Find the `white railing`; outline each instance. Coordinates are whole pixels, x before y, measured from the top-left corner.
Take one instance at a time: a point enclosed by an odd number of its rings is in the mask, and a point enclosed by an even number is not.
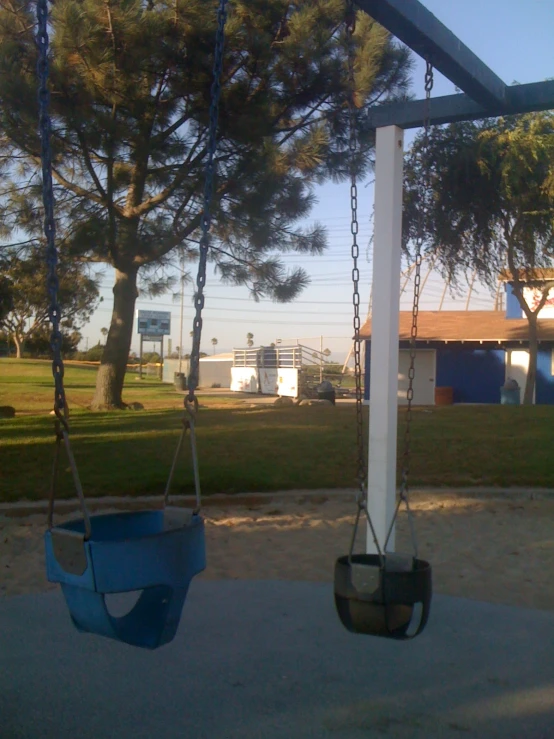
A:
[[[233,366],[238,367],[287,368],[301,369],[306,366],[323,366],[328,362],[325,354],[306,346],[300,345],[292,345],[290,346],[260,347],[233,350]]]

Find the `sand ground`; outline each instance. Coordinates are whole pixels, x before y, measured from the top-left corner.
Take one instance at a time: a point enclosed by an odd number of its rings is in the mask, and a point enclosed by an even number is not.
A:
[[[554,497],[530,500],[524,496],[472,498],[453,493],[435,491],[413,495],[412,504],[415,513],[420,556],[432,562],[435,592],[497,603],[541,609],[554,609]],[[275,579],[332,582],[334,563],[337,556],[347,554],[356,506],[351,497],[339,494],[299,495],[288,493],[242,505],[226,502],[204,508],[207,536],[208,568],[200,577],[211,579]],[[5,596],[48,590],[55,586],[45,580],[43,541],[46,517],[42,512],[26,516],[0,515],[0,595]],[[410,551],[406,513],[401,513],[397,529],[397,551]],[[358,551],[363,551],[363,542],[360,536]]]

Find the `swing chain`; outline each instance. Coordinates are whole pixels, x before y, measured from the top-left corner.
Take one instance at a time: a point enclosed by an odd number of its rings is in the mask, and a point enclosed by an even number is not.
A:
[[[425,84],[424,132],[423,140],[424,162],[423,196],[420,201],[418,216],[418,231],[415,243],[415,256],[414,287],[412,313],[412,322],[410,336],[410,361],[408,375],[407,403],[400,491],[397,512],[401,503],[405,504],[407,510],[412,542],[416,558],[418,550],[412,511],[409,500],[409,479],[411,452],[411,432],[413,416],[412,409],[414,393],[415,364],[419,306],[421,283],[421,268],[423,257],[423,248],[428,209],[428,199],[430,190],[428,153],[429,147],[430,119],[430,100],[433,87],[433,67],[430,61],[426,59]],[[392,531],[392,524],[387,537],[387,543]],[[395,513],[393,524],[396,517]]]
[[[354,366],[356,409],[357,480],[359,488],[357,500],[360,509],[365,508],[366,498],[365,479],[366,475],[363,430],[363,412],[360,329],[361,329],[359,283],[360,275],[358,265],[359,253],[359,245],[357,239],[359,228],[357,212],[358,208],[358,201],[356,167],[357,143],[356,122],[354,58],[355,53],[354,40],[355,22],[356,18],[354,7],[350,3],[346,20],[346,26],[348,46],[348,88],[349,96],[348,100],[349,118],[349,149],[351,168],[350,202],[351,206],[351,226],[352,244],[351,249],[353,294]]]
[[[58,256],[55,241],[54,201],[52,175],[51,124],[49,112],[50,97],[48,88],[49,74],[49,65],[48,56],[49,40],[47,27],[48,23],[48,0],[38,0],[37,5],[38,29],[36,39],[38,50],[37,72],[39,79],[39,123],[43,185],[42,192],[44,211],[44,232],[46,240],[46,259],[48,270],[47,285],[50,301],[48,312],[52,327],[50,342],[53,356],[52,369],[55,384],[54,409],[59,424],[68,432],[67,411],[63,381],[64,367],[61,351],[62,347],[62,335],[60,329],[60,309],[58,301],[59,280],[57,274]]]
[[[195,514],[201,510],[201,491],[196,439],[196,428],[195,424],[198,407],[198,400],[195,393],[199,380],[199,366],[202,323],[202,312],[205,300],[204,291],[206,280],[206,271],[210,242],[211,210],[213,195],[215,172],[215,157],[217,146],[217,133],[226,21],[227,17],[227,0],[220,0],[217,16],[217,26],[209,120],[207,157],[203,198],[203,209],[201,219],[201,236],[199,246],[199,260],[196,284],[197,290],[194,298],[195,312],[193,323],[193,337],[188,382],[188,392],[184,398],[183,428],[177,445],[164,494],[164,507],[168,504],[172,480],[184,439],[188,432],[190,439],[196,501]]]
[[[353,294],[354,366],[356,411],[357,482],[358,488],[356,496],[357,512],[352,534],[349,555],[350,562],[354,551],[357,532],[362,514],[366,519],[382,565],[384,565],[383,553],[380,547],[374,526],[367,507],[366,472],[364,434],[360,331],[361,327],[359,283],[360,275],[358,266],[359,252],[358,236],[359,228],[357,213],[358,205],[356,162],[358,147],[356,122],[355,77],[354,67],[355,55],[354,35],[356,22],[356,13],[353,3],[349,3],[345,23],[347,36],[348,74],[349,148],[351,169],[350,176],[351,184],[350,189],[352,245],[351,249]]]
[[[210,242],[211,210],[215,173],[215,157],[217,145],[217,132],[225,33],[225,27],[227,16],[227,0],[220,0],[217,17],[217,27],[213,77],[209,115],[209,126],[207,160],[205,170],[205,180],[201,226],[202,233],[199,246],[199,261],[197,279],[197,289],[194,300],[196,311],[193,323],[193,336],[188,383],[188,395],[185,400],[185,410],[190,417],[194,415],[196,408],[194,404],[195,394],[199,380],[199,370],[200,348],[202,325],[202,311],[205,300],[203,293],[206,281],[206,268]]]
[[[39,112],[39,129],[42,172],[42,195],[44,211],[44,232],[46,241],[47,287],[50,300],[48,311],[52,329],[50,342],[53,356],[52,371],[55,386],[54,397],[55,429],[56,446],[48,509],[48,528],[53,526],[53,513],[57,482],[57,475],[60,449],[62,440],[65,446],[75,486],[83,513],[86,540],[91,536],[91,524],[77,468],[70,445],[69,436],[68,409],[63,381],[64,375],[64,367],[62,353],[62,335],[60,329],[61,310],[58,302],[59,280],[57,274],[58,256],[55,239],[56,233],[54,214],[54,199],[52,171],[51,126],[50,112],[49,71],[48,0],[37,0],[37,24],[36,43],[38,48],[37,73],[39,84],[38,94]]]

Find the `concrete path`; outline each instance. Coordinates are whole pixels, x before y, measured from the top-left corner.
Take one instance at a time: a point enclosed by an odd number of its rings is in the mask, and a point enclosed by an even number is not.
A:
[[[156,652],[147,652],[74,631],[59,592],[0,599],[0,738],[5,739],[389,739],[552,739],[554,735],[554,614],[436,596],[428,629],[414,642],[398,643],[344,632],[335,615],[331,589],[327,585],[286,582],[193,582],[176,641]]]

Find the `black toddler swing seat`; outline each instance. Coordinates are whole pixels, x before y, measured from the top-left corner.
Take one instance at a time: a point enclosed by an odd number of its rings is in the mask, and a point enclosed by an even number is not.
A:
[[[340,619],[345,628],[351,632],[386,637],[399,640],[414,638],[422,632],[428,622],[432,593],[432,577],[430,564],[424,560],[410,557],[403,557],[393,554],[357,554],[342,556],[336,561],[334,583],[335,604]]]

